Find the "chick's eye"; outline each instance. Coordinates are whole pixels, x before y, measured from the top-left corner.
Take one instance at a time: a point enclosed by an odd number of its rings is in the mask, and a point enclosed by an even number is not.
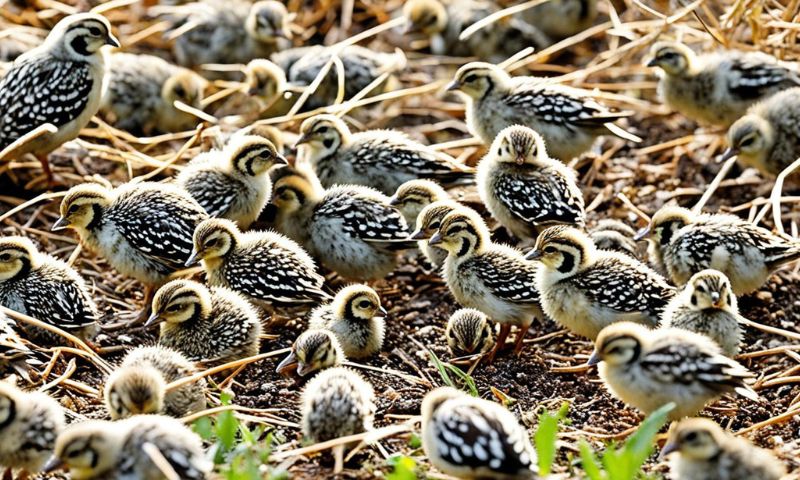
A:
[[[747,137],[740,142],[740,146],[742,147],[746,147],[751,146],[754,142],[755,141],[754,137]]]
[[[477,80],[477,76],[475,74],[471,74],[467,76],[466,76],[464,80],[464,83],[471,83]]]
[[[97,27],[91,27],[87,30],[89,30],[89,32],[92,36],[96,36],[98,37],[102,34],[101,30]]]
[[[68,212],[70,214],[76,213],[78,211],[79,207],[78,205],[73,205],[69,207]]]
[[[176,304],[177,305],[172,305],[167,308],[168,313],[169,312],[174,312],[172,313],[179,311],[181,308],[181,306]]]
[[[0,261],[4,261],[5,262],[10,260],[11,259],[11,255],[7,253],[0,255]]]
[[[684,439],[687,441],[692,442],[696,440],[697,440],[698,437],[696,432],[691,432],[687,434]]]
[[[431,229],[439,229],[440,225],[441,227],[441,222],[432,222],[430,226]]]
[[[74,458],[78,457],[81,453],[81,452],[77,450],[73,450],[68,453],[68,458]]]
[[[366,300],[362,300],[358,305],[360,309],[366,309],[372,307],[372,303]]]
[[[546,253],[554,253],[558,250],[554,247],[552,246],[548,246],[543,249],[543,251]]]
[[[315,131],[318,133],[323,134],[328,132],[329,128],[325,126],[321,127],[320,127]]]

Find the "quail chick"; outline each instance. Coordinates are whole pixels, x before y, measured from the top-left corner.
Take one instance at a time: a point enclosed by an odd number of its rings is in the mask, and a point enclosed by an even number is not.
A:
[[[680,328],[706,335],[717,343],[725,355],[732,357],[738,355],[741,338],[741,330],[739,324],[739,315],[736,297],[733,295],[730,283],[727,277],[719,271],[709,269],[700,271],[692,277],[680,293],[674,297],[665,310],[661,326]]]
[[[407,22],[406,34],[422,34],[429,39],[431,52],[436,55],[443,55],[469,57],[477,57],[483,60],[498,63],[530,46],[534,46],[537,50],[546,46],[550,43],[546,35],[530,24],[513,17],[508,17],[476,32],[463,41],[459,38],[462,32],[474,23],[497,11],[498,8],[494,2],[482,0],[410,0],[404,3],[403,14]]]
[[[591,97],[590,92],[551,83],[532,77],[513,77],[498,67],[487,63],[473,62],[460,67],[447,89],[460,91],[466,95],[467,103],[466,117],[470,131],[490,145],[503,128],[514,125],[523,125],[532,129],[542,136],[549,152],[553,157],[566,162],[588,150],[598,136],[612,134],[631,141],[641,141],[612,122],[631,115],[603,106]]]
[[[519,251],[507,246],[493,243],[487,226],[476,212],[466,207],[461,207],[454,210],[443,218],[439,230],[429,241],[429,245],[440,246],[448,252],[442,271],[450,291],[460,305],[481,311],[501,326],[496,345],[489,353],[489,361],[493,360],[498,351],[503,347],[513,324],[519,328],[516,339],[515,351],[518,355],[522,350],[524,336],[535,318],[542,318],[539,293],[534,283],[538,268],[525,260]]]
[[[354,44],[343,48],[336,53],[344,68],[344,95],[342,100],[348,100],[364,90],[385,73],[397,73],[405,69],[406,59],[401,50],[393,54],[377,52]],[[296,87],[307,87],[313,83],[322,69],[330,60],[334,54],[334,49],[317,45],[310,47],[302,47],[273,54],[270,58],[285,70],[287,82]],[[303,110],[310,110],[334,104],[339,93],[339,81],[336,67],[330,69],[315,91],[310,95],[303,106]],[[398,81],[391,75],[368,92],[367,96],[374,96],[390,90]]]
[[[99,316],[97,308],[82,277],[69,265],[45,253],[40,253],[31,241],[24,237],[0,237],[0,305],[30,316],[64,330],[84,340],[92,340],[98,331],[97,321]],[[23,329],[30,336],[55,345],[62,344],[65,340],[60,336],[40,328],[27,326]]]
[[[735,295],[747,294],[761,287],[772,273],[783,266],[800,259],[800,243],[787,240],[751,223],[732,215],[716,214],[696,214],[688,209],[674,206],[664,206],[652,217],[649,227],[636,235],[641,237],[649,234],[649,252],[651,260],[665,268],[675,285],[684,285],[695,273],[708,268],[722,272],[730,281]]]
[[[628,255],[634,258],[638,258],[638,250],[636,242],[634,239],[636,232],[628,225],[620,221],[612,219],[601,219],[589,232],[589,236],[598,249],[614,251]]]
[[[430,392],[424,397],[421,408],[422,422],[422,446],[429,460],[437,469],[453,477],[464,479],[537,479],[537,455],[530,441],[530,435],[509,410],[494,402],[470,396],[451,387],[440,387]]]
[[[230,2],[219,0],[205,0],[163,10],[167,13],[167,20],[172,22],[175,30],[189,28],[175,39],[173,52],[179,64],[188,67],[198,66],[204,64],[229,64],[236,63],[245,64],[256,58],[268,58],[272,53],[288,48],[290,43],[289,15],[284,4],[274,0],[259,1],[254,3],[238,0]]]
[[[300,243],[325,266],[345,278],[356,281],[364,281],[384,278],[395,269],[398,261],[398,250],[412,248],[416,245],[407,239],[409,233],[405,221],[399,211],[388,205],[388,197],[369,187],[351,185],[336,186],[326,191],[312,172],[286,167],[282,167],[274,181],[273,208],[275,212],[275,225],[278,230]]]
[[[166,384],[197,373],[195,366],[180,352],[164,346],[147,346],[136,348],[127,354],[117,370],[112,373],[106,381],[104,389],[103,399],[110,416],[113,420],[121,419],[140,414],[162,414],[179,418],[191,413],[203,410],[206,406],[205,396],[206,380],[202,379],[166,392]]]
[[[57,439],[54,455],[47,464],[48,471],[64,468],[73,480],[162,480],[167,478],[160,467],[151,458],[151,449],[156,449],[181,480],[204,480],[211,469],[211,462],[206,459],[200,437],[178,420],[160,415],[138,415],[127,419],[114,422],[90,420],[70,425]]]
[[[459,203],[449,200],[437,201],[425,207],[419,214],[416,223],[416,230],[410,234],[409,238],[418,240],[418,248],[431,266],[438,270],[443,266],[448,255],[447,251],[437,246],[430,245],[428,241],[438,230],[444,217],[453,211],[461,207]]]
[[[542,137],[525,126],[515,125],[502,130],[492,144],[486,156],[480,161],[477,172],[478,192],[491,214],[518,239],[530,239],[535,237],[538,230],[554,224],[565,224],[579,226],[585,225],[584,199],[577,182],[575,172],[560,161],[549,158]]]
[[[44,393],[38,392],[27,393],[4,381],[0,381],[0,468],[19,469],[31,474],[42,471],[55,446],[56,438],[64,428],[65,420],[64,411],[58,402]]]
[[[676,292],[661,276],[644,264],[626,255],[615,252],[598,250],[588,235],[573,227],[558,226],[545,229],[537,239],[535,247],[525,257],[543,264],[538,271],[536,286],[541,294],[543,311],[554,321],[575,333],[593,340],[607,326],[618,321],[634,321],[653,327],[657,326],[663,311]]]
[[[244,84],[247,88],[247,94],[258,102],[259,116],[265,118],[273,113],[286,114],[297,99],[293,97],[291,102],[286,98],[287,92],[292,91],[287,81],[285,72],[281,67],[269,60],[261,58],[257,58],[247,63],[244,69],[245,79]]]
[[[541,31],[551,39],[558,40],[570,37],[592,26],[598,14],[597,5],[597,0],[551,0],[526,10],[522,14],[523,20]]]
[[[274,146],[278,153],[282,154],[285,149],[284,137],[282,132],[278,128],[268,125],[254,123],[247,127],[241,129],[235,132],[228,141],[229,143],[238,137],[247,136],[256,136],[264,138],[270,141]]]
[[[311,328],[325,328],[334,333],[344,353],[348,358],[359,359],[368,357],[382,350],[385,333],[384,316],[389,314],[382,306],[378,294],[370,287],[363,285],[352,285],[339,290],[330,305],[321,306],[312,311],[309,324]]]
[[[699,122],[727,127],[744,115],[747,109],[753,104],[787,88],[800,85],[800,77],[797,66],[780,61],[764,53],[732,51],[696,55],[688,46],[675,42],[658,42],[652,46],[647,66],[660,68],[659,94],[665,103],[685,116]]]
[[[97,184],[89,183],[78,185],[70,189],[63,198],[60,207],[61,216],[52,227],[53,232],[72,227],[77,232],[84,246],[106,258],[110,265],[121,273],[139,280],[147,286],[146,302],[149,303],[151,288],[164,283],[171,274],[184,266],[192,251],[192,235],[197,224],[208,217],[205,211],[189,194],[175,186],[161,183],[142,182],[120,186],[111,190]]]
[[[322,371],[310,380],[304,389],[301,409],[303,438],[312,443],[318,443],[371,430],[375,409],[373,387],[354,371],[341,367],[335,367]],[[344,445],[339,444],[333,451],[336,463],[334,473],[340,472],[343,465]]]
[[[207,364],[222,364],[258,354],[262,327],[259,315],[243,296],[227,288],[218,286],[210,289],[199,283],[188,280],[174,280],[161,287],[153,299],[152,314],[146,325],[158,320],[162,320],[159,344],[180,352],[192,361],[201,361]]]
[[[778,93],[751,107],[745,116],[733,123],[728,131],[727,138],[730,147],[722,156],[723,161],[735,155],[742,164],[755,168],[766,175],[776,176],[794,162],[800,155],[800,94],[800,88],[791,88]]]
[[[410,229],[415,229],[417,219],[421,211],[427,206],[432,203],[450,198],[449,194],[435,181],[423,179],[417,179],[408,181],[400,185],[390,200],[388,204],[400,210]]]
[[[297,375],[302,377],[319,370],[341,365],[345,360],[342,348],[333,332],[323,329],[311,327],[297,338],[293,345],[290,354],[281,361],[276,371],[283,374],[290,374],[296,369]]]
[[[314,261],[303,248],[293,241],[279,233],[256,231],[242,233],[233,222],[223,219],[209,219],[198,225],[194,235],[194,249],[186,265],[202,260],[209,285],[220,287],[226,287],[247,297],[254,302],[266,306],[291,306],[301,304],[316,303],[331,297],[321,289],[325,279],[317,273]]]
[[[670,430],[669,438],[661,453],[661,459],[671,454],[670,469],[675,478],[679,480],[740,480],[745,479],[778,480],[786,474],[786,469],[770,451],[755,446],[745,439],[725,431],[713,421],[705,418],[687,418],[674,425]]]
[[[492,326],[485,314],[477,310],[469,308],[463,308],[452,314],[447,323],[445,334],[448,345],[453,356],[458,357],[482,354],[490,350],[494,345],[494,334]]]
[[[269,200],[272,188],[268,173],[269,169],[276,165],[288,162],[270,141],[263,137],[250,135],[233,137],[223,150],[209,152],[189,164],[177,177],[177,184],[191,194],[210,216],[224,218],[234,221],[241,229],[246,229],[254,222]]]
[[[314,168],[323,186],[329,188],[335,185],[357,184],[372,187],[390,196],[405,182],[419,178],[431,178],[446,186],[469,181],[473,175],[473,170],[444,154],[409,139],[402,133],[389,130],[373,130],[352,134],[343,120],[332,115],[320,115],[304,120],[300,131],[301,135],[295,145],[306,145],[308,150],[306,157]]]
[[[130,132],[148,135],[159,132],[178,132],[192,129],[200,122],[198,118],[175,107],[175,100],[198,109],[202,109],[203,92],[207,82],[199,75],[187,69],[175,66],[158,57],[125,53],[115,53],[108,58],[110,78],[108,87],[103,95],[100,110],[116,127]]]
[[[734,392],[756,401],[759,396],[744,382],[754,376],[745,367],[721,354],[719,347],[706,336],[678,328],[664,328],[653,330],[639,324],[628,322],[619,322],[604,328],[596,339],[594,352],[588,362],[589,366],[599,364],[599,373],[609,390],[614,396],[648,414],[671,402],[676,403],[676,408],[670,412],[670,419],[675,420],[698,413],[706,405],[725,393]]]
[[[49,34],[43,44],[20,56],[0,80],[0,152],[23,136],[48,123],[56,127],[58,132],[44,134],[15,150],[14,155],[18,157],[26,153],[33,153],[40,159],[46,174],[50,175],[47,154],[65,142],[74,139],[99,108],[106,72],[103,45],[121,46],[111,31],[110,23],[103,17],[93,13],[83,13],[68,16],[60,21]]]

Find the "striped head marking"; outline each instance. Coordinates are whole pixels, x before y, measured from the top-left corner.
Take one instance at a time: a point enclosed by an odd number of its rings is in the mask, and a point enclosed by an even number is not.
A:
[[[595,342],[595,349],[589,363],[592,364],[603,361],[611,365],[621,365],[633,362],[639,358],[642,348],[643,337],[648,334],[649,330],[645,327],[641,325],[629,322],[618,322],[607,327],[600,332]]]
[[[541,158],[546,156],[546,152],[543,139],[538,133],[527,127],[519,125],[514,125],[505,128],[498,134],[490,148],[490,152],[495,155],[498,161],[503,162],[516,163],[517,165],[530,164],[534,164]]]
[[[60,207],[61,216],[52,227],[53,231],[62,230],[69,227],[79,230],[89,229],[100,220],[102,213],[112,202],[112,193],[106,188],[96,183],[85,183],[71,188],[62,200]]]
[[[261,136],[248,135],[235,137],[226,147],[229,152],[234,169],[241,174],[247,176],[257,176],[266,172],[275,165],[287,165],[288,163],[285,157],[279,152],[271,141]]]
[[[278,215],[290,215],[297,212],[306,206],[307,202],[315,197],[315,189],[309,177],[305,174],[291,167],[281,167],[272,171],[276,173],[273,177],[274,185],[271,203],[277,207]]]
[[[152,366],[133,366],[122,368],[114,372],[107,380],[104,395],[109,414],[113,420],[123,419],[138,414],[153,414],[160,413],[163,409],[166,384],[162,374]]]
[[[413,239],[429,239],[438,231],[445,216],[461,207],[458,203],[448,200],[434,202],[422,209],[416,220],[416,231],[409,236]]]
[[[248,94],[259,97],[268,101],[277,97],[277,95],[284,91],[286,86],[286,77],[284,72],[277,64],[265,59],[255,59],[248,63],[245,69],[245,83],[248,88]]]
[[[36,258],[38,251],[32,241],[25,237],[19,236],[12,236],[8,237],[0,237],[0,282],[15,278],[36,266]]]
[[[465,308],[459,310],[452,315],[448,321],[445,334],[448,345],[452,353],[457,356],[463,356],[481,353],[488,350],[493,344],[492,326],[488,321],[486,315],[474,309]]]
[[[116,427],[110,422],[98,420],[89,420],[71,425],[57,437],[54,452],[54,458],[49,462],[45,470],[49,471],[62,467],[70,471],[70,479],[83,480],[104,477],[103,472],[108,472],[113,470],[121,460],[120,456],[127,429]]]
[[[194,72],[187,70],[182,70],[167,79],[162,88],[162,97],[169,108],[174,108],[174,102],[179,101],[185,104],[198,109],[202,107],[203,94],[206,82],[203,78]]]
[[[457,71],[453,81],[445,88],[448,90],[459,90],[473,99],[478,99],[482,98],[497,86],[506,84],[510,80],[510,76],[506,72],[492,64],[480,62],[472,62],[463,66]]]
[[[434,202],[448,198],[448,194],[439,184],[434,181],[425,179],[414,179],[406,182],[399,186],[397,190],[391,199],[390,204],[401,209],[407,205],[415,205],[422,208]]]
[[[245,29],[250,36],[259,41],[265,43],[275,43],[281,39],[290,39],[292,35],[291,31],[289,27],[291,18],[284,4],[278,1],[272,0],[258,1],[252,5],[247,19],[245,23]]]
[[[688,296],[687,301],[691,308],[696,310],[736,308],[736,299],[733,294],[729,280],[725,274],[716,270],[708,269],[699,272],[692,276],[687,285],[685,291]]]
[[[694,222],[695,216],[690,210],[682,207],[668,205],[663,207],[652,216],[649,228],[649,233],[651,241],[657,245],[663,246],[669,244],[672,240],[676,232],[685,226]]]
[[[561,226],[554,226],[545,230],[538,236],[534,249],[527,254],[526,258],[539,261],[549,269],[564,275],[571,275],[584,268],[588,265],[592,258],[596,248],[590,238],[583,232],[573,227]]]
[[[213,259],[221,257],[225,255],[234,247],[240,231],[234,222],[225,219],[215,218],[211,218],[200,223],[196,228],[193,237],[193,242],[194,248],[189,260],[187,262],[187,267],[193,264],[198,260]]]
[[[211,311],[211,294],[207,287],[197,282],[189,280],[174,280],[162,286],[156,293],[153,299],[151,316],[146,324],[150,324],[156,321],[165,321],[171,323],[180,323],[204,317]]]
[[[313,329],[307,331],[300,335],[293,346],[293,353],[297,366],[297,373],[301,376],[305,376],[315,371],[338,365],[344,361],[343,353],[338,341],[332,332],[322,329]]]
[[[679,452],[681,456],[697,461],[707,461],[717,456],[720,451],[720,445],[725,439],[726,434],[719,425],[711,420],[703,418],[687,418],[672,426],[667,442],[662,450],[661,456],[664,457],[674,452]]]
[[[310,148],[313,156],[319,155],[326,156],[336,151],[350,136],[350,130],[343,120],[332,115],[323,114],[315,116],[308,119],[303,122],[300,129],[300,137],[295,144],[295,148],[306,143]]]
[[[650,54],[650,59],[647,63],[647,67],[658,67],[668,74],[677,76],[687,73],[692,65],[692,61],[695,57],[694,53],[688,46],[675,42],[658,42],[651,47]]]
[[[444,217],[438,231],[429,241],[429,245],[438,246],[447,251],[451,255],[458,257],[463,257],[481,252],[490,241],[488,228],[478,213],[466,207],[462,207],[453,211]]]
[[[337,293],[333,301],[332,308],[335,316],[339,318],[349,319],[361,321],[368,321],[374,317],[380,312],[385,315],[386,312],[381,305],[380,299],[377,293],[370,287],[356,284],[345,287]]]
[[[83,61],[92,61],[94,56],[100,51],[101,47],[108,45],[116,47],[121,46],[118,40],[111,32],[111,26],[107,19],[100,15],[92,13],[82,13],[68,16],[61,20],[53,29],[45,41],[46,44],[57,45],[57,51],[72,60]]]

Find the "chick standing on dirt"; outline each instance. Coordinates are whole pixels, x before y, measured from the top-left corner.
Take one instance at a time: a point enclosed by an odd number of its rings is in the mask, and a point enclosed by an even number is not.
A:
[[[205,397],[206,381],[202,379],[166,392],[167,384],[196,373],[197,369],[186,357],[177,351],[164,346],[147,346],[136,348],[128,353],[120,365],[106,380],[103,397],[107,411],[113,420],[121,419],[140,414],[163,414],[178,418],[205,408],[206,404]]]
[[[450,199],[449,195],[439,184],[434,181],[422,179],[408,181],[399,186],[392,197],[390,199],[389,204],[399,210],[403,215],[410,229],[414,229],[420,212],[428,205],[434,202]]]
[[[205,79],[193,71],[173,65],[158,57],[125,53],[114,53],[108,59],[110,79],[108,87],[103,95],[100,111],[118,128],[137,134],[141,133],[148,135],[159,132],[178,132],[193,129],[201,120],[191,114],[178,109],[174,102],[179,101],[191,107],[202,110],[203,91],[207,83]]]
[[[110,480],[115,479],[162,480],[166,478],[162,467],[153,460],[154,451],[158,453],[181,480],[205,480],[213,465],[206,457],[200,437],[179,420],[159,415],[138,415],[130,418],[114,422],[91,420],[71,424],[57,439],[54,455],[47,464],[47,472],[65,468],[73,480]]]
[[[543,139],[531,129],[520,125],[506,127],[500,132],[479,164],[477,169],[478,191],[487,208],[496,219],[516,237],[525,240],[535,238],[537,231],[555,224],[567,224],[581,227],[585,224],[584,200],[573,170],[559,161],[549,158]]]
[[[470,396],[451,387],[441,387],[430,392],[424,397],[421,408],[422,422],[422,446],[429,460],[438,469],[448,475],[464,479],[537,479],[537,455],[530,441],[530,435],[509,410],[494,402]]]
[[[47,323],[66,331],[84,340],[92,340],[98,331],[97,321],[99,317],[97,308],[82,277],[69,265],[45,253],[40,253],[28,238],[15,236],[0,238],[0,305]],[[55,345],[65,342],[61,336],[37,327],[22,325],[23,330],[30,336]]]
[[[176,180],[178,185],[185,189],[207,211],[210,216],[224,218],[234,221],[242,229],[247,229],[256,219],[270,199],[272,187],[268,173],[269,169],[276,165],[284,165],[288,162],[270,141],[260,136],[236,136],[221,150],[214,150],[197,156],[181,171]]]
[[[349,280],[364,281],[384,278],[395,269],[399,260],[399,250],[414,248],[415,244],[408,240],[408,227],[400,212],[388,205],[388,197],[369,187],[351,185],[337,186],[325,191],[312,171],[283,167],[277,171],[274,183],[273,203],[275,214],[275,225],[278,230],[301,244],[326,267]]]
[[[241,232],[232,221],[221,219],[210,219],[198,225],[194,235],[194,248],[186,266],[201,260],[210,286],[225,287],[244,295],[250,300],[268,309],[280,306],[291,306],[317,303],[331,297],[321,289],[325,279],[316,271],[316,263],[301,246],[283,235],[269,231]]]
[[[384,318],[376,315],[380,314],[384,316],[388,314],[381,304],[379,296],[372,288],[362,285],[351,285],[340,290],[329,305],[324,305],[316,308],[311,314],[309,324],[310,328],[326,328],[335,334],[344,353],[348,358],[359,359],[368,357],[382,350],[385,333]]]
[[[445,332],[446,341],[453,356],[459,357],[485,353],[494,346],[494,338],[493,327],[485,314],[475,309],[463,308],[452,314],[448,320]]]
[[[516,325],[518,329],[514,353],[519,354],[523,347],[523,340],[529,327],[535,318],[542,318],[539,293],[535,285],[537,267],[526,261],[518,250],[491,242],[488,228],[477,213],[466,207],[460,207],[445,216],[437,233],[429,240],[430,244],[447,250],[448,255],[442,271],[450,291],[460,305],[476,309],[484,313],[493,321],[498,322],[501,326],[496,345],[488,354],[489,361],[493,361],[497,353],[504,345],[512,326]]]
[[[420,143],[410,140],[400,132],[388,130],[373,130],[352,134],[344,121],[334,115],[320,115],[304,120],[300,130],[301,136],[294,145],[305,145],[308,151],[305,158],[310,162],[324,187],[354,184],[372,187],[390,196],[405,182],[419,178],[433,179],[446,186],[468,181],[473,177],[473,170],[448,156]]]
[[[470,131],[488,145],[492,143],[502,129],[514,125],[524,125],[534,130],[543,138],[549,152],[553,157],[566,162],[588,150],[598,136],[612,134],[624,139],[636,142],[642,140],[617,126],[614,122],[630,115],[604,106],[592,98],[590,92],[556,84],[532,77],[512,77],[499,67],[488,63],[474,62],[465,65],[459,69],[447,89],[460,91],[466,95],[467,104],[466,117]]]
[[[697,414],[707,404],[715,400],[725,393],[735,392],[754,401],[758,401],[758,395],[745,383],[755,376],[739,363],[724,356],[717,345],[706,336],[676,328],[661,328],[653,331],[639,324],[628,322],[618,322],[602,330],[597,338],[594,352],[588,362],[589,366],[599,364],[599,373],[606,386],[614,396],[648,414],[671,402],[676,403],[676,407],[668,416],[673,420]]]
[[[179,351],[192,361],[201,361],[207,364],[221,364],[258,354],[262,324],[257,312],[243,296],[227,288],[221,286],[208,288],[200,283],[188,280],[174,280],[160,288],[153,299],[152,314],[146,325],[158,320],[162,321],[159,343],[164,346]]]
[[[340,365],[346,360],[340,344],[333,332],[326,329],[312,327],[308,330],[302,333],[293,344],[291,353],[281,361],[276,370],[279,373],[290,375],[293,369],[301,377],[323,369]]]
[[[66,16],[54,27],[43,43],[18,57],[0,80],[0,152],[24,136],[49,123],[58,130],[54,133],[47,133],[25,144],[13,153],[18,159],[25,153],[34,153],[41,162],[46,175],[51,176],[47,154],[64,143],[77,137],[81,129],[86,126],[98,110],[107,72],[103,47],[107,45],[119,47],[119,42],[111,32],[111,27],[107,19],[95,13],[83,13]]]
[[[800,242],[786,239],[736,216],[721,214],[697,214],[688,209],[675,206],[664,206],[654,214],[648,227],[639,233],[639,237],[649,235],[649,253],[651,261],[665,268],[674,284],[683,285],[695,274],[704,269],[718,270],[727,276],[736,295],[747,294],[761,287],[775,271],[784,266],[800,259]]]
[[[106,258],[110,265],[123,274],[135,278],[146,285],[145,302],[149,304],[153,287],[163,284],[171,274],[184,266],[192,251],[192,235],[197,225],[208,217],[204,209],[186,192],[174,186],[162,183],[143,182],[123,185],[112,190],[97,184],[87,183],[72,187],[63,198],[60,207],[61,216],[52,227],[53,232],[71,228],[77,232],[83,245]]]
[[[664,102],[690,119],[712,125],[728,126],[744,115],[748,107],[776,93],[791,87],[800,85],[800,72],[797,65],[779,61],[775,58],[760,52],[743,52],[735,50],[698,55],[685,45],[675,42],[657,42],[651,49],[647,66],[661,68],[658,90]]]
[[[318,443],[371,430],[375,409],[373,387],[354,371],[341,367],[334,367],[319,373],[306,385],[303,393],[301,409],[303,437],[309,442]],[[333,448],[335,460],[334,473],[340,473],[343,467],[343,455],[345,446],[341,444]]]
[[[572,227],[557,226],[546,229],[538,237],[534,248],[525,257],[541,263],[536,281],[541,297],[543,310],[551,319],[577,334],[594,340],[602,329],[613,323],[621,321],[634,321],[653,327],[657,326],[668,302],[676,293],[675,289],[667,283],[665,279],[646,265],[626,255],[614,252],[598,250],[586,233]]]
[[[42,471],[55,446],[56,438],[65,427],[65,414],[58,402],[44,393],[38,392],[27,393],[4,381],[0,381],[0,470],[4,468],[21,470],[19,478],[26,478],[28,474],[34,474]]]
[[[770,176],[776,176],[791,165],[800,155],[800,88],[791,88],[776,94],[763,101],[752,106],[744,116],[731,125],[727,135],[729,148],[723,155],[722,161],[735,155],[743,165],[755,168],[761,172]]]
[[[730,283],[725,275],[715,270],[703,270],[694,275],[679,294],[673,298],[665,310],[661,325],[665,327],[672,327],[681,328],[708,336],[720,346],[724,354],[732,358],[738,354],[742,336],[739,324],[741,318],[738,311],[737,300],[733,294]]]
[[[778,480],[786,474],[786,469],[778,459],[768,450],[756,447],[745,439],[725,431],[712,420],[704,418],[688,418],[681,421],[670,429],[669,438],[661,453],[660,458],[670,456],[670,470],[676,480],[742,480],[746,479],[771,480]]]

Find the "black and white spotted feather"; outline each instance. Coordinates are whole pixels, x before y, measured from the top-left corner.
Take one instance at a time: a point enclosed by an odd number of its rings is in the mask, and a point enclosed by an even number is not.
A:
[[[0,425],[0,464],[5,468],[27,470],[31,472],[38,472],[52,454],[56,439],[65,426],[64,411],[58,402],[42,392],[25,393],[8,383],[0,382],[0,406],[5,414]]]
[[[509,210],[520,219],[533,225],[545,225],[553,223],[562,223],[574,225],[581,225],[585,224],[584,203],[582,195],[569,181],[557,172],[552,172],[536,167],[530,168],[516,166],[509,174],[501,174],[495,179],[494,190],[502,203],[506,205]]]
[[[208,168],[195,175],[185,177],[183,186],[211,217],[224,217],[232,208],[241,192],[247,191],[247,187],[243,182],[224,172]]]
[[[89,97],[94,85],[91,66],[86,62],[56,59],[48,55],[36,55],[22,58],[17,62],[12,67],[0,81],[0,151],[24,135],[47,123],[60,127],[76,119],[83,113],[89,102]]]
[[[791,69],[788,65],[777,61],[772,57],[759,53],[755,54],[751,53],[732,57],[729,64],[730,71],[727,86],[731,94],[743,100],[755,100],[760,99],[778,90],[800,85],[800,71]]]
[[[499,245],[493,245],[492,249],[480,255],[473,256],[463,261],[458,268],[461,272],[473,274],[487,287],[492,294],[500,298],[514,303],[527,304],[539,304],[540,296],[536,286],[536,276],[538,268],[535,264],[522,261],[519,255],[515,250]]]

